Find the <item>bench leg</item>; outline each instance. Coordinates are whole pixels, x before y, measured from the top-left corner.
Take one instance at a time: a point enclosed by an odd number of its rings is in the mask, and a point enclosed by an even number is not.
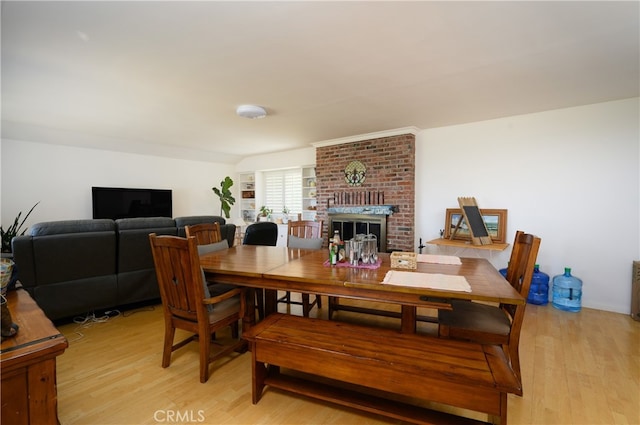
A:
[[[255,351],[255,345],[251,343],[252,359],[252,403],[257,404],[261,397],[265,384],[264,384],[267,373],[267,369],[265,364],[261,362],[258,362],[254,359],[256,358]]]
[[[310,309],[310,295],[307,293],[302,293],[301,295],[302,299],[302,303],[303,315],[305,317],[309,317]]]
[[[333,313],[338,309],[339,302],[339,298],[337,297],[333,297],[329,296],[328,299],[328,319],[331,320],[332,318]]]
[[[502,392],[500,398],[501,396],[501,406],[500,425],[507,425],[507,403],[508,395],[506,392]]]
[[[417,307],[403,305],[401,315],[401,333],[407,333],[412,334],[416,333]]]
[[[508,395],[505,391],[500,394],[500,416],[494,415],[490,415],[489,420],[491,424],[507,425],[507,403]]]

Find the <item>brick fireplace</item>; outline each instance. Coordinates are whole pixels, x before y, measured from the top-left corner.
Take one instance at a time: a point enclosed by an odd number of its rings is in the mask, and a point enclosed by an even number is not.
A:
[[[404,134],[316,148],[317,210],[317,219],[323,220],[323,234],[327,236],[330,230],[329,224],[335,213],[340,214],[341,219],[352,210],[359,215],[370,213],[378,207],[385,206],[392,211],[386,212],[386,239],[381,245],[388,251],[415,251],[414,243],[415,233],[415,134]],[[353,161],[358,161],[366,167],[366,177],[361,186],[349,186],[345,179],[345,167]]]

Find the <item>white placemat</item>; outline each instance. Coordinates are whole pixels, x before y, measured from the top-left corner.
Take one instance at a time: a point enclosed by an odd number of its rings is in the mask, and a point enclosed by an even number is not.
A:
[[[464,276],[425,273],[401,271],[395,270],[391,270],[387,272],[382,284],[410,287],[435,289],[456,291],[467,292],[471,292],[471,287]]]
[[[417,262],[440,264],[453,265],[462,265],[460,258],[456,256],[445,255],[423,254],[417,254]]]

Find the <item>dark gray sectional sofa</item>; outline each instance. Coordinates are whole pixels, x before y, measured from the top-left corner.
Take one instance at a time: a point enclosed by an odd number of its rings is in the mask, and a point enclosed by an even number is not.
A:
[[[185,236],[184,226],[193,224],[209,222],[220,222],[223,237],[233,246],[236,228],[235,224],[226,224],[225,219],[219,216],[189,216],[172,219],[160,217],[144,218],[70,220],[38,223],[31,226],[26,235],[15,237],[12,242],[13,252],[19,280],[51,320],[57,320],[141,302],[159,301],[160,296],[148,237],[150,233]]]

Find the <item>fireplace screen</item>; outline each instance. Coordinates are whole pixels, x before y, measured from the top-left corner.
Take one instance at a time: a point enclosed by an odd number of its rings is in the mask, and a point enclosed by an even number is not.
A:
[[[378,252],[386,252],[386,225],[387,215],[359,214],[329,214],[329,238],[338,230],[342,239],[347,240],[351,239],[357,234],[373,234],[377,237]]]

